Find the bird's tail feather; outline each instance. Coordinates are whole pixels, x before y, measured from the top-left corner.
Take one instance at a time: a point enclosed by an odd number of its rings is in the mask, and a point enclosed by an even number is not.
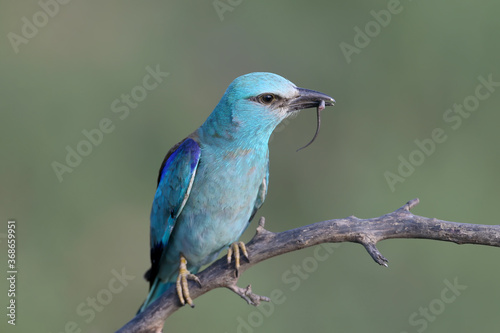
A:
[[[169,282],[165,283],[161,282],[159,278],[157,277],[154,282],[150,289],[149,293],[146,299],[139,310],[138,309],[138,314],[142,312],[152,303],[162,295],[170,286],[174,284],[173,282]]]

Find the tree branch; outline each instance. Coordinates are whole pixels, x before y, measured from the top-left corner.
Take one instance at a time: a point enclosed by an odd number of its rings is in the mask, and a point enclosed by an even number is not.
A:
[[[377,242],[387,239],[398,238],[419,238],[453,242],[459,244],[476,244],[500,247],[500,225],[480,225],[451,222],[414,215],[409,210],[419,203],[419,199],[413,199],[395,211],[377,218],[367,219],[362,219],[352,216],[342,219],[329,220],[278,233],[274,233],[264,229],[264,218],[260,219],[256,234],[246,246],[250,256],[250,262],[243,260],[237,277],[234,267],[227,264],[226,258],[222,258],[197,275],[202,283],[201,287],[191,281],[189,285],[191,296],[194,299],[213,289],[224,287],[229,289],[241,296],[250,304],[257,305],[263,300],[268,301],[266,297],[253,294],[250,286],[242,288],[236,286],[239,277],[245,271],[257,263],[276,256],[323,243],[352,242],[362,244],[373,259],[380,265],[387,266],[387,260],[376,247]],[[134,318],[117,332],[121,333],[136,332],[161,332],[165,321],[170,315],[181,307],[175,292],[175,288],[170,288],[156,301],[143,312]]]

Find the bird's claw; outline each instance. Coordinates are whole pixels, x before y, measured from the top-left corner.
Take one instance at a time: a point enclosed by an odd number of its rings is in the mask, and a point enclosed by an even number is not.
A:
[[[201,288],[201,283],[198,277],[188,271],[186,266],[187,262],[186,258],[181,254],[180,259],[179,272],[176,283],[176,288],[180,303],[185,306],[186,301],[193,309],[194,305],[190,295],[187,280],[192,280],[196,281]]]
[[[235,242],[230,245],[228,251],[227,256],[227,260],[228,266],[231,262],[234,253],[235,263],[236,273],[238,276],[240,265],[240,249],[246,259],[249,261],[249,258],[247,250],[245,245],[243,242],[239,241],[240,242]]]

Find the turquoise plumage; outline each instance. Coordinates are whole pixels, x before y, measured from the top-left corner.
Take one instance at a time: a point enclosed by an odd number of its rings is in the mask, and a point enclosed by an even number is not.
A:
[[[234,80],[204,124],[168,152],[160,169],[157,188],[150,217],[151,227],[151,268],[145,276],[150,282],[150,292],[140,311],[144,309],[155,300],[173,283],[180,281],[178,291],[181,302],[185,300],[192,305],[187,289],[182,286],[182,279],[195,277],[189,273],[196,274],[202,266],[215,260],[220,252],[235,243],[248,226],[251,219],[264,202],[267,193],[269,177],[269,158],[268,141],[273,131],[281,121],[302,109],[334,104],[333,98],[315,91],[299,88],[283,77],[270,73],[250,73]]]

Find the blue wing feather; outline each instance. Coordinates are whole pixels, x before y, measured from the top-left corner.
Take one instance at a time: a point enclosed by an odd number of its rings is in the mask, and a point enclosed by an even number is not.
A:
[[[187,138],[172,148],[167,155],[159,171],[158,184],[154,199],[150,217],[151,227],[150,233],[151,249],[151,261],[152,265],[151,270],[147,274],[147,278],[152,285],[159,270],[160,259],[167,244],[177,219],[183,208],[189,196],[192,185],[200,158],[201,150],[197,142],[191,138]]]

